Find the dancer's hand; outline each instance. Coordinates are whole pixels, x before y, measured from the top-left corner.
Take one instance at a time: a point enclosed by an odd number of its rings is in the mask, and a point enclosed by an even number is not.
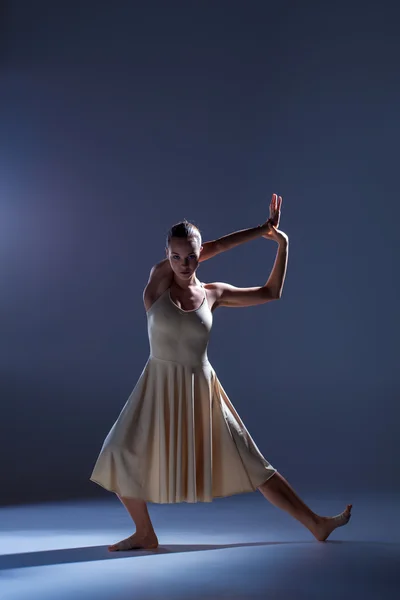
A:
[[[277,194],[273,194],[272,197],[269,209],[269,213],[270,215],[267,221],[261,226],[263,238],[267,234],[269,230],[268,223],[272,223],[271,224],[278,229],[281,215],[282,196],[277,197]]]
[[[270,210],[270,215],[269,220],[274,227],[278,228],[280,220],[281,214],[282,197],[280,195],[278,198],[277,194],[273,194],[272,197],[269,210]]]
[[[266,233],[263,234],[262,237],[269,239],[275,240],[279,244],[283,244],[288,242],[288,236],[283,231],[279,230],[268,220],[265,225],[267,229]]]
[[[272,194],[272,198],[271,203],[269,206],[269,220],[273,226],[278,229],[281,218],[282,196],[277,196],[276,194]]]

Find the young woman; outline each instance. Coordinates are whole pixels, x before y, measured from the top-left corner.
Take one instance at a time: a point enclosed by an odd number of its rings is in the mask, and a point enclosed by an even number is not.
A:
[[[278,229],[280,219],[282,199],[274,194],[271,201],[269,218],[263,225],[234,233],[202,245],[200,231],[186,220],[173,226],[167,237],[166,259],[152,268],[143,296],[147,317],[150,348],[150,356],[135,387],[104,442],[90,479],[118,496],[136,525],[136,533],[109,547],[109,551],[158,548],[158,540],[145,503],[211,502],[214,498],[258,490],[274,505],[286,511],[308,528],[317,540],[324,541],[334,529],[347,523],[350,518],[351,504],[337,517],[322,517],[311,511],[297,495],[285,479],[262,455],[228,397],[207,357],[207,349],[214,311],[219,307],[242,307],[263,304],[280,298],[286,273],[288,254],[288,236]],[[278,248],[274,266],[266,284],[242,289],[223,282],[201,283],[196,275],[198,264],[225,250],[259,236],[276,241]]]

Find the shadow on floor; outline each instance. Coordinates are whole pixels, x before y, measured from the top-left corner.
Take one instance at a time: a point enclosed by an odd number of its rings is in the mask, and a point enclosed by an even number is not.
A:
[[[123,558],[130,557],[170,554],[238,548],[268,546],[323,544],[323,545],[346,544],[352,544],[378,546],[392,546],[397,544],[386,542],[356,542],[335,540],[322,542],[312,540],[297,542],[293,541],[279,542],[258,542],[227,544],[181,544],[161,545],[155,550],[137,550],[118,552],[109,552],[106,545],[41,551],[25,553],[18,553],[0,556],[0,570],[45,566]]]

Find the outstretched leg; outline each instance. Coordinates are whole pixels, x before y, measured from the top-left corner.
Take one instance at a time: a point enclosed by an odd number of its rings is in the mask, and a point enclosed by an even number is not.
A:
[[[158,539],[155,533],[145,501],[140,499],[121,497],[118,494],[118,497],[132,518],[136,526],[136,532],[127,538],[119,542],[108,547],[109,551],[129,550],[138,549],[154,549],[158,547]]]
[[[308,528],[318,541],[325,541],[334,529],[348,523],[351,515],[351,504],[347,505],[346,509],[340,514],[334,517],[322,517],[313,512],[300,498],[286,480],[280,473],[277,472],[258,488],[263,495],[268,500],[275,506],[284,510]]]

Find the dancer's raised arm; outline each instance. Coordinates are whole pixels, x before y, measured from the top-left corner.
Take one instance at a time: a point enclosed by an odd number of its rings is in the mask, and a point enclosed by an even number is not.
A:
[[[239,288],[227,283],[219,282],[208,284],[207,287],[214,299],[214,307],[222,306],[233,307],[243,307],[256,305],[279,299],[282,293],[287,267],[289,242],[288,237],[284,232],[278,230],[269,222],[267,235],[266,233],[264,237],[275,240],[278,244],[278,249],[274,265],[267,282],[262,286],[243,288]]]
[[[222,252],[229,250],[234,247],[249,241],[266,235],[269,231],[270,222],[274,227],[278,228],[281,214],[282,197],[273,193],[269,209],[270,216],[263,224],[255,227],[237,231],[224,236],[212,241],[203,244],[203,249],[200,255],[199,262],[206,260]]]
[[[243,288],[239,288],[227,283],[221,282],[212,283],[207,285],[208,290],[214,301],[213,305],[215,309],[219,306],[238,307],[243,307],[256,305],[279,299],[282,293],[287,268],[289,243],[287,235],[283,232],[278,230],[281,215],[282,197],[273,194],[270,206],[270,217],[264,224],[260,226],[262,236],[267,239],[272,239],[278,243],[278,249],[274,265],[267,282],[262,286]],[[232,236],[227,236],[228,239]]]

